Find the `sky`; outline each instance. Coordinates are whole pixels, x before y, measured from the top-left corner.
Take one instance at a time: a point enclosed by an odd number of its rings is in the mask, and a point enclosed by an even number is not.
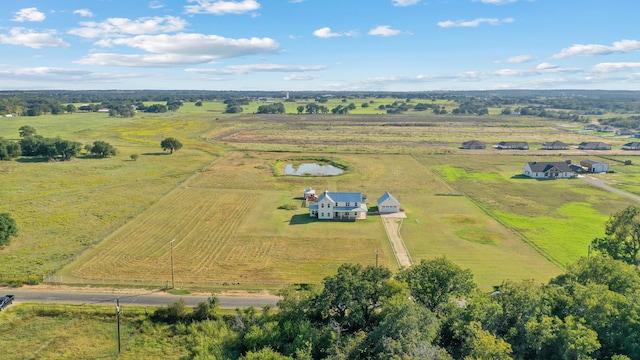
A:
[[[314,91],[417,91],[527,89],[575,89],[640,90],[640,1],[635,0],[127,0],[1,0],[0,5],[0,90],[104,90],[123,89]]]

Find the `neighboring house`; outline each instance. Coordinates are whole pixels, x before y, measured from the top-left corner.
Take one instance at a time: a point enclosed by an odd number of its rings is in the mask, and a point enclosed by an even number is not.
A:
[[[359,192],[330,192],[326,190],[319,195],[317,203],[309,206],[310,212],[310,216],[328,220],[347,220],[366,219],[366,215],[368,210],[366,204],[363,200],[363,195]]]
[[[593,160],[582,160],[581,162],[580,160],[580,164],[587,172],[596,173],[603,172],[607,172],[609,168],[609,164]]]
[[[632,130],[628,129],[620,129],[615,131],[615,135],[620,135],[629,136],[634,134],[634,132]]]
[[[623,150],[640,150],[640,142],[631,142],[624,144],[622,147]]]
[[[579,144],[578,149],[583,150],[611,150],[611,145],[601,142],[583,142]]]
[[[523,175],[533,178],[553,179],[560,178],[572,178],[576,176],[576,174],[567,162],[527,162],[523,169]]]
[[[640,132],[633,132],[631,135],[631,137],[636,138],[640,138]]]
[[[600,126],[599,130],[598,128],[597,131],[600,132],[614,132],[617,130],[613,127],[608,125],[603,125],[605,126]]]
[[[526,142],[516,142],[502,141],[504,142],[500,142],[497,146],[497,149],[509,149],[524,150],[528,150],[529,148],[528,143]]]
[[[461,147],[463,149],[486,149],[486,144],[483,142],[476,140],[471,140],[463,143]]]
[[[378,213],[394,213],[400,211],[400,204],[398,200],[388,192],[384,193],[377,201],[378,207]]]
[[[569,145],[565,144],[564,142],[558,141],[552,141],[554,142],[549,142],[543,143],[541,150],[565,150],[569,149]]]
[[[587,130],[598,130],[600,129],[600,125],[596,123],[592,123],[587,125],[582,129]]]

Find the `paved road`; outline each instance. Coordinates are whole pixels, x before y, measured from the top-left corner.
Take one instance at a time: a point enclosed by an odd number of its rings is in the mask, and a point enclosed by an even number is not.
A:
[[[165,306],[182,298],[188,306],[196,306],[198,303],[207,301],[208,296],[180,296],[161,293],[135,294],[107,293],[71,292],[67,292],[43,290],[31,290],[9,289],[0,289],[0,294],[11,294],[15,295],[15,303],[25,302],[46,303],[92,304],[99,305],[108,305],[115,304],[116,297],[122,306]],[[275,306],[279,298],[275,297],[225,297],[219,296],[219,306],[222,308],[243,308],[252,306],[257,307],[262,307],[268,305]]]
[[[579,176],[578,178],[586,182],[602,189],[622,195],[634,200],[640,201],[640,196],[620,190],[605,184],[603,180],[598,179],[587,176]]]

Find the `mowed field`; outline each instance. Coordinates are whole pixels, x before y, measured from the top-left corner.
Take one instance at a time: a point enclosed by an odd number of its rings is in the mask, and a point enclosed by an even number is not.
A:
[[[402,233],[414,261],[445,255],[462,266],[473,270],[479,283],[484,289],[499,284],[507,273],[511,279],[533,278],[542,281],[558,274],[561,270],[524,242],[516,235],[482,212],[464,196],[449,196],[455,191],[411,155],[369,154],[336,154],[331,156],[334,160],[348,163],[354,170],[342,176],[299,178],[274,175],[270,165],[292,156],[309,157],[314,155],[308,154],[232,152],[174,190],[142,214],[115,232],[60,273],[72,281],[92,282],[137,281],[141,283],[162,280],[170,280],[170,240],[174,238],[174,267],[176,279],[182,283],[262,285],[308,282],[316,282],[333,273],[344,262],[374,265],[376,249],[379,254],[379,263],[392,269],[397,267],[379,217],[371,214],[366,221],[350,222],[329,222],[310,219],[306,207],[295,210],[279,210],[280,205],[293,204],[301,206],[300,197],[304,188],[310,185],[319,191],[360,191],[367,195],[371,206],[386,191],[390,191],[401,200],[409,218],[402,227]]]
[[[304,189],[364,192],[370,205],[387,190],[399,199],[408,216],[400,231],[414,262],[442,255],[473,271],[479,286],[487,290],[505,280],[530,278],[543,282],[560,273],[565,265],[587,254],[587,243],[603,233],[604,223],[611,214],[635,202],[591,186],[579,180],[537,181],[518,177],[526,161],[598,159],[610,161],[615,173],[599,175],[604,181],[623,190],[640,193],[640,172],[638,165],[623,166],[616,162],[637,157],[620,151],[590,153],[574,150],[546,152],[538,150],[542,142],[558,140],[574,145],[582,141],[606,141],[617,147],[629,139],[581,131],[581,125],[537,118],[505,116],[437,116],[424,113],[393,115],[366,113],[338,116],[222,114],[223,104],[211,102],[200,108],[188,103],[176,113],[139,115],[132,119],[108,119],[104,114],[79,114],[2,120],[0,135],[14,139],[20,125],[33,125],[43,136],[57,136],[86,143],[104,139],[119,148],[118,156],[99,160],[84,156],[68,162],[48,163],[25,159],[0,163],[1,196],[0,211],[13,213],[21,230],[10,246],[0,249],[0,267],[19,273],[45,274],[55,271],[55,278],[67,283],[159,286],[171,280],[170,241],[175,238],[173,253],[175,278],[178,286],[218,286],[225,283],[249,287],[277,287],[284,284],[318,282],[334,272],[341,263],[374,264],[377,249],[380,264],[395,270],[397,266],[380,219],[375,215],[352,224],[311,220],[300,199]],[[282,177],[280,167],[292,159],[330,159],[349,167],[347,174],[333,177]],[[468,151],[458,149],[463,140],[480,139],[491,145],[504,140],[529,141],[533,150],[523,152],[494,150]],[[162,152],[158,142],[168,135],[180,139],[186,146],[171,156]],[[282,205],[296,205],[296,210],[279,210]],[[128,157],[133,153],[142,155],[136,162]]]

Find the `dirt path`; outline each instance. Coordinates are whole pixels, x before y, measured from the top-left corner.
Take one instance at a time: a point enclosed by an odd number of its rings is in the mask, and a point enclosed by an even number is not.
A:
[[[578,178],[590,184],[605,190],[622,195],[634,200],[640,201],[640,196],[620,190],[605,184],[603,180],[586,176],[579,176]]]
[[[403,220],[407,216],[403,213],[391,214],[381,215],[381,218],[399,267],[402,268],[410,267],[412,265],[412,261],[408,251],[400,234],[400,228]]]

